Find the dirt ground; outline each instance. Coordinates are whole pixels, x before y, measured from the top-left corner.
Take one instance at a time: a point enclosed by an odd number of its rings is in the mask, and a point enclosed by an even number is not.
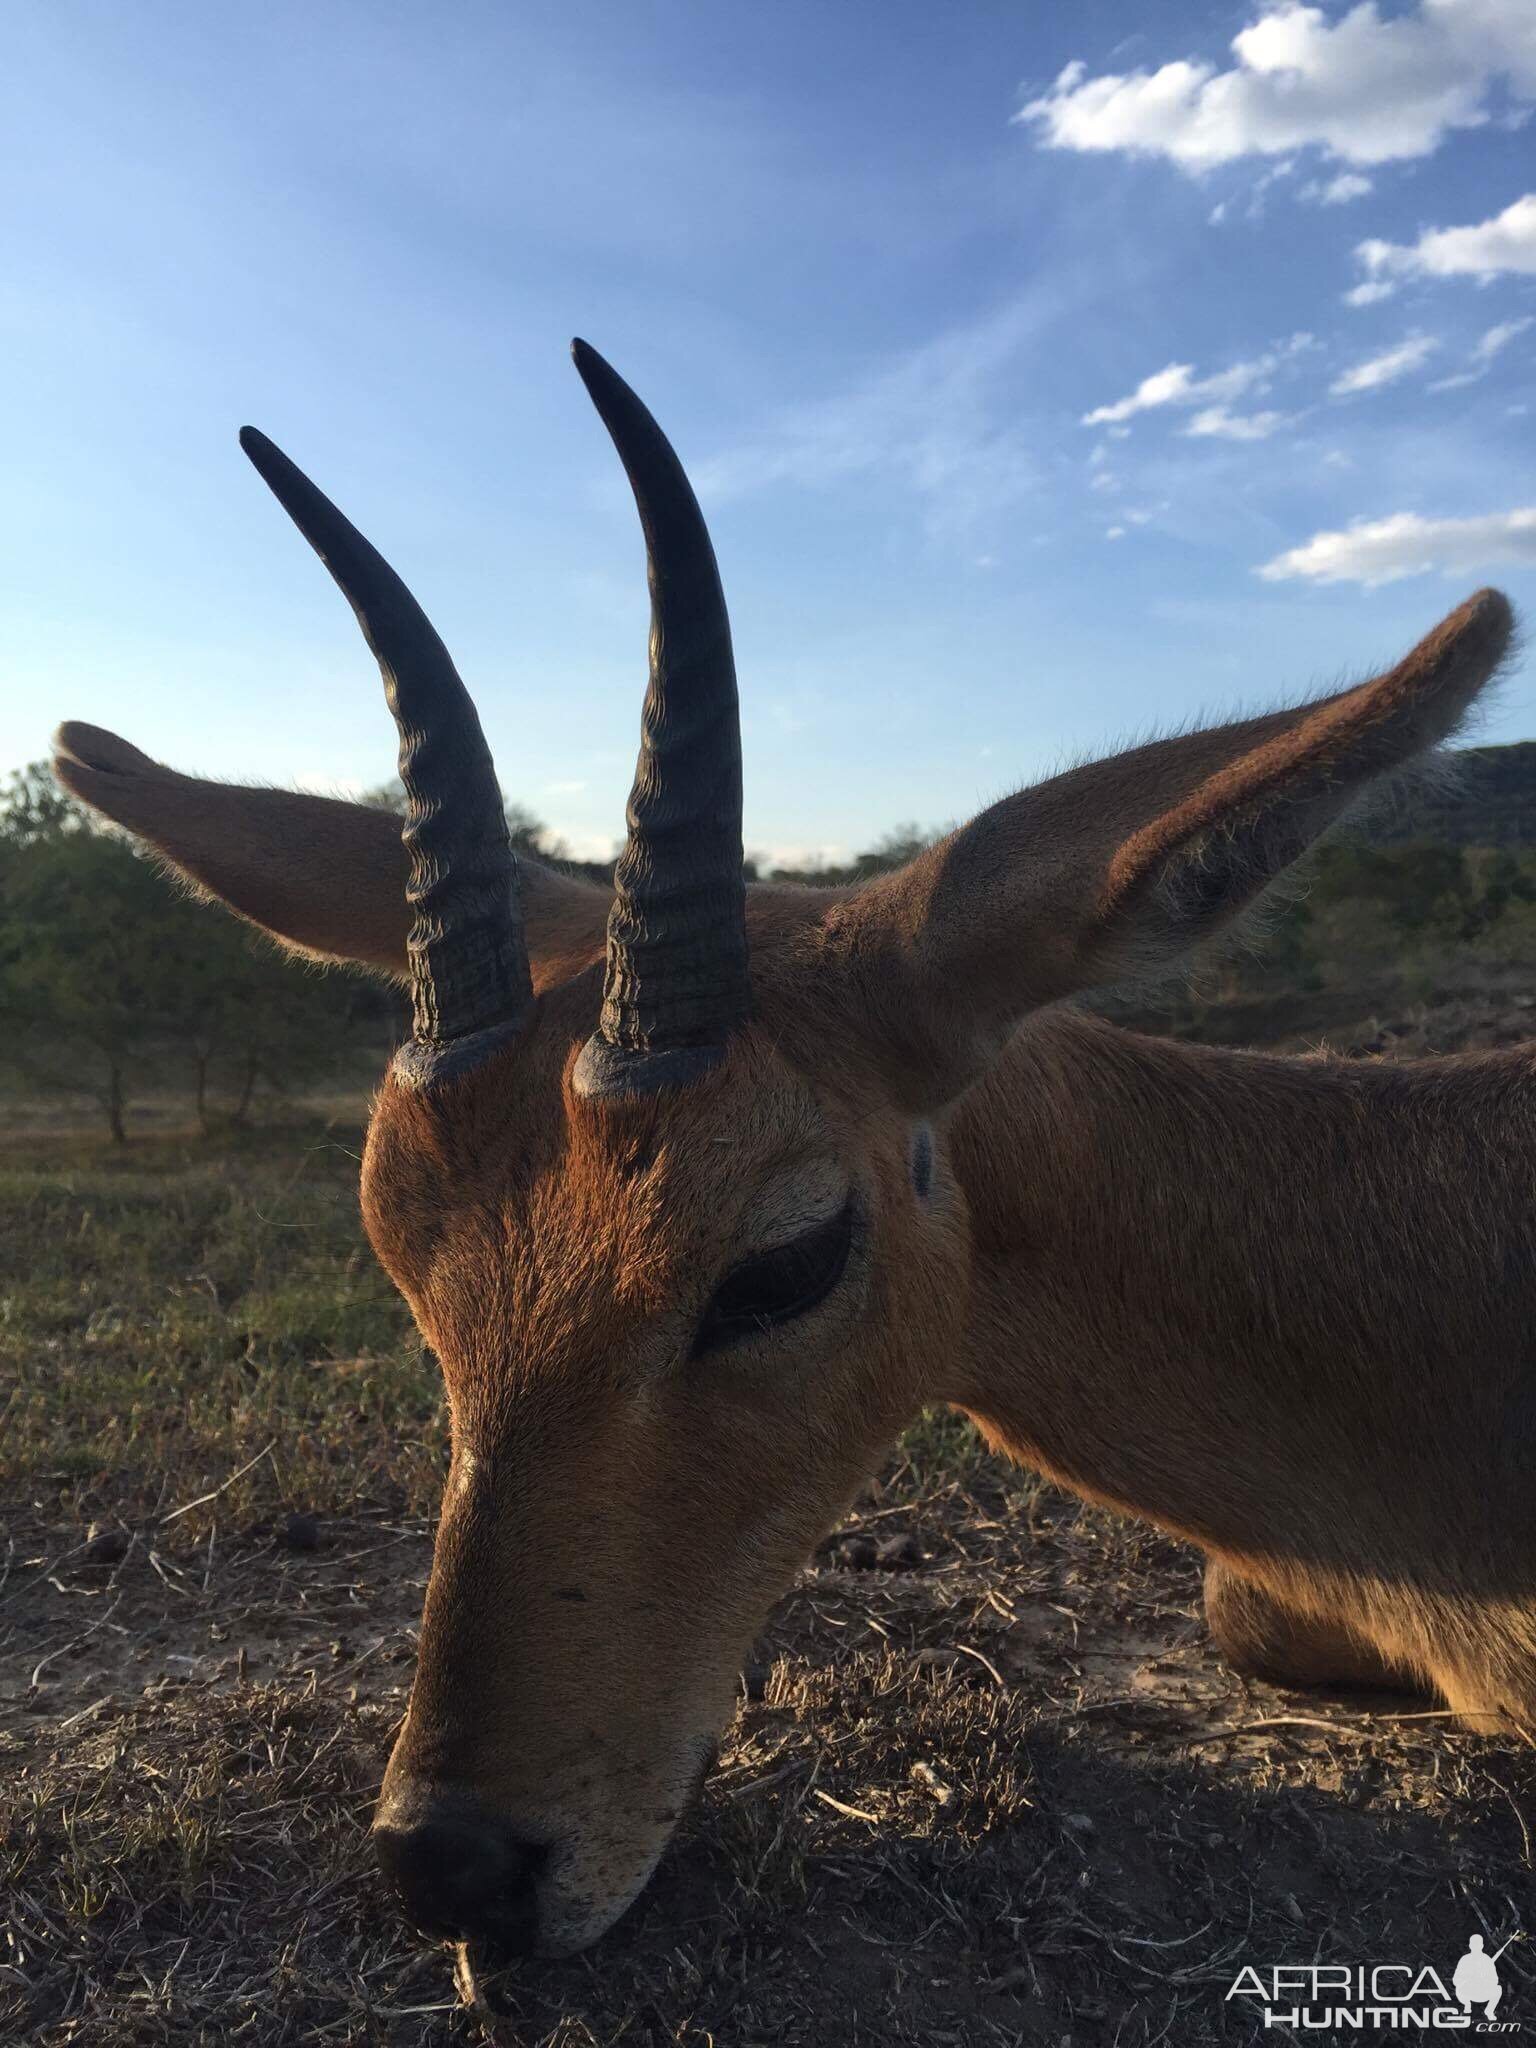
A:
[[[1531,1922],[1536,1760],[1519,1742],[1453,1733],[1419,1701],[1289,1695],[1237,1680],[1211,1649],[1199,1615],[1197,1561],[1181,1547],[1040,1487],[942,1424],[915,1457],[900,1458],[780,1607],[745,1678],[739,1715],[701,1805],[643,1900],[595,1950],[566,1964],[522,1962],[480,1987],[399,1925],[371,1868],[365,1836],[372,1796],[407,1693],[430,1544],[424,1524],[375,1516],[219,1531],[195,1551],[162,1549],[151,1530],[13,1529],[0,1592],[0,1876],[9,1922],[0,1943],[0,2039],[54,2044],[305,2043],[731,2044],[1192,2044],[1269,2039],[1254,2001],[1226,1996],[1241,1967],[1321,1961],[1432,1963],[1446,1979],[1474,1930],[1498,1942]],[[1536,2026],[1536,1951],[1517,1943],[1504,1955],[1505,2017]]]

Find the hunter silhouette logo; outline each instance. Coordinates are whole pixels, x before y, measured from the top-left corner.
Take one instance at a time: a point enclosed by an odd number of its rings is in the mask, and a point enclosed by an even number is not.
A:
[[[1510,1944],[1507,1940],[1492,1958],[1484,1952],[1484,1938],[1478,1933],[1470,1937],[1468,1950],[1458,1963],[1453,1976],[1454,1993],[1469,2014],[1474,2005],[1483,2004],[1485,2020],[1493,2020],[1503,1993],[1496,1965],[1498,1958]]]
[[[1521,2021],[1496,2018],[1503,1994],[1497,1962],[1513,1942],[1522,1938],[1517,1930],[1489,1954],[1482,1934],[1473,1934],[1448,1983],[1433,1966],[1402,1963],[1244,1966],[1226,1993],[1226,1999],[1258,2000],[1266,2028],[1351,2031],[1378,2029],[1417,2031],[1467,2031],[1505,2035],[1523,2031]]]

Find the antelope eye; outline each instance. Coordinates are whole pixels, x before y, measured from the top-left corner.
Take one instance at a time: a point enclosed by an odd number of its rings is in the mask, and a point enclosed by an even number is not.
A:
[[[710,1301],[696,1331],[691,1355],[695,1358],[800,1316],[821,1302],[837,1284],[846,1268],[853,1237],[854,1205],[852,1195],[836,1215],[796,1239],[753,1256],[729,1272]]]

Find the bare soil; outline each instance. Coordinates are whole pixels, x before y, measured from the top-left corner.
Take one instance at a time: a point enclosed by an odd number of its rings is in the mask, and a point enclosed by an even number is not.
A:
[[[1203,2043],[1268,2039],[1253,2002],[1225,1996],[1241,1966],[1320,1960],[1432,1962],[1446,1978],[1473,1930],[1497,1943],[1530,1920],[1536,1759],[1519,1741],[1456,1734],[1421,1701],[1292,1695],[1239,1681],[1212,1650],[1199,1614],[1197,1559],[1181,1547],[1038,1486],[944,1423],[894,1466],[780,1606],[745,1677],[743,1704],[701,1803],[644,1899],[597,1949],[566,1964],[522,1963],[481,1986],[399,1926],[372,1869],[365,1837],[372,1797],[407,1693],[430,1542],[425,1525],[376,1514],[211,1534],[196,1550],[161,1549],[149,1528],[83,1544],[84,1531],[19,1525],[0,1594],[0,1873],[9,1924],[0,1940],[0,2038],[49,2044],[310,2043],[728,2044]],[[1505,2016],[1536,2024],[1536,1953],[1518,1943],[1504,1955]]]

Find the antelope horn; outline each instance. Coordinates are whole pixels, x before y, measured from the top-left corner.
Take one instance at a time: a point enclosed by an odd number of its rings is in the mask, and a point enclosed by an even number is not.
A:
[[[248,426],[240,434],[241,446],[346,595],[380,667],[387,700],[399,731],[399,771],[408,802],[402,838],[411,860],[406,897],[415,914],[408,945],[413,1013],[413,1040],[395,1057],[397,1075],[423,1088],[467,1069],[523,1028],[533,1001],[516,866],[495,771],[475,709],[444,645],[406,586],[365,538],[271,441]]]
[[[572,1081],[584,1096],[651,1092],[690,1081],[720,1060],[728,1036],[750,1013],[743,859],[739,709],[728,615],[708,531],[681,464],[643,403],[594,350],[578,339],[572,349],[575,365],[617,449],[635,496],[646,544],[652,608],[649,674],[636,776],[627,809],[628,839],[617,866],[608,930],[605,987],[599,1027],[581,1054]]]

